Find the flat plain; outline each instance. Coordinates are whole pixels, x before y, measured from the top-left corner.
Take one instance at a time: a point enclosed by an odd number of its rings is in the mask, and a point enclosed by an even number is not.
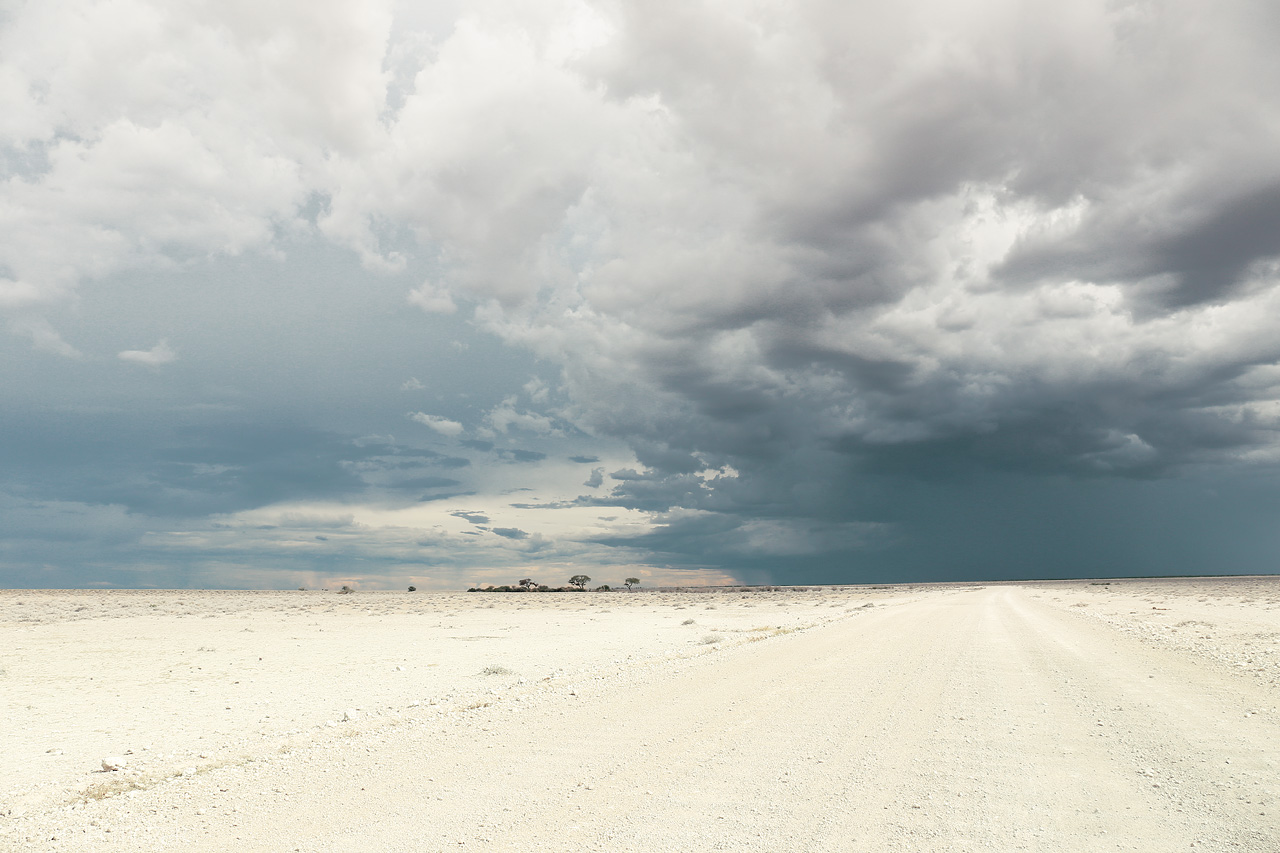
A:
[[[1249,577],[588,593],[0,591],[0,850],[458,851],[467,850],[1280,851],[1280,577]]]

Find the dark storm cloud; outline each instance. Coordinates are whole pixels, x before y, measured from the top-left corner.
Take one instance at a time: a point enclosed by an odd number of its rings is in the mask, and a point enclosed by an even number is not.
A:
[[[629,469],[615,472],[609,476],[618,483],[606,497],[580,497],[579,501],[586,505],[623,507],[650,512],[665,512],[676,507],[701,507],[710,499],[711,493],[704,481],[691,474],[660,474],[656,472],[642,474]]]
[[[634,548],[671,555],[681,555],[693,560],[718,559],[728,538],[740,530],[743,524],[742,519],[731,516],[714,514],[664,520],[654,530],[633,536],[607,536],[596,539],[598,543],[618,547]]]
[[[1226,299],[1258,273],[1255,264],[1280,260],[1280,182],[1258,187],[1248,187],[1206,208],[1198,199],[1187,199],[1180,208],[1154,211],[1149,209],[1125,212],[1129,218],[1117,221],[1110,216],[1086,223],[1075,235],[1057,242],[1031,240],[1015,249],[997,273],[1015,281],[1072,278],[1089,278],[1143,285],[1134,295],[1137,302],[1149,302],[1169,310]]]
[[[578,4],[514,8],[500,0],[424,39],[403,17],[340,1],[324,19],[352,35],[333,48],[299,36],[295,59],[268,68],[231,34],[237,10],[166,17],[163,45],[183,89],[137,87],[110,41],[14,12],[37,38],[12,42],[0,76],[14,81],[8,149],[38,153],[8,157],[7,239],[0,245],[0,307],[11,339],[56,368],[6,374],[27,396],[83,413],[0,427],[5,490],[36,501],[31,517],[129,512],[192,517],[302,501],[396,501],[488,490],[472,524],[501,524],[516,473],[547,514],[597,505],[630,510],[627,528],[586,543],[670,566],[715,566],[756,578],[978,577],[1119,568],[1191,570],[1213,556],[1192,542],[1196,528],[1241,566],[1259,566],[1264,528],[1244,500],[1271,501],[1280,448],[1280,186],[1275,156],[1280,17],[1259,2],[898,3]],[[103,362],[123,366],[142,400],[173,382],[257,422],[303,424],[295,428],[216,424],[180,429],[140,412],[89,416]],[[350,265],[325,286],[277,285],[274,263],[302,269],[283,233],[312,233],[330,249],[300,280],[319,281],[342,247]],[[505,525],[472,540],[488,566],[554,546]],[[423,443],[464,448],[473,460],[356,436],[405,428],[406,408]],[[86,104],[56,45],[116,98],[105,111]],[[114,275],[138,298],[126,311],[81,283]],[[223,273],[144,289],[138,267]],[[597,468],[558,484],[548,455]],[[519,355],[487,360],[478,354],[486,335]],[[226,316],[211,345],[197,346],[206,317]],[[290,521],[253,517],[271,536],[288,536]],[[195,320],[175,331],[165,319],[180,302]],[[276,295],[268,310],[242,310],[255,291]],[[130,341],[92,338],[129,320]],[[245,258],[233,275],[205,258]],[[260,373],[279,374],[276,383],[246,390]],[[40,156],[52,133],[65,156]]]

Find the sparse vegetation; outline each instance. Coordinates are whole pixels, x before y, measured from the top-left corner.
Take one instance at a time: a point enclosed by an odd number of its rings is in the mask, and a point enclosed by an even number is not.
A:
[[[354,592],[354,589],[349,586],[345,585],[337,592],[340,594],[350,594]]]
[[[638,585],[640,582],[639,578],[633,577],[629,577],[624,580],[624,585],[627,587],[628,591],[631,591],[633,585]]]
[[[704,645],[709,645],[718,643],[722,641],[722,637],[715,634],[707,634],[702,637],[701,642]]]
[[[514,671],[506,667],[499,665],[491,665],[484,668],[481,674],[487,676],[514,675]]]
[[[409,592],[416,592],[417,590],[416,586],[411,585],[407,588]]]
[[[544,584],[539,584],[531,578],[524,578],[514,585],[479,585],[468,588],[466,592],[487,592],[510,593],[533,592],[586,592],[586,584],[592,579],[585,575],[576,575],[569,581],[570,585],[559,587],[551,587]],[[595,589],[594,591],[612,591],[608,584]]]

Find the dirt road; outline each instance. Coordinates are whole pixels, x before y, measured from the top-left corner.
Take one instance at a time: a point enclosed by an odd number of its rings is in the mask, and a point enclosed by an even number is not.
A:
[[[491,704],[437,717],[404,719],[52,813],[25,825],[17,849],[396,851],[474,850],[741,851],[1280,851],[1280,724],[1274,690],[1247,678],[1119,632],[1080,613],[1039,601],[1017,586],[937,590],[889,605],[866,607],[821,627],[743,644],[618,678],[583,681],[539,693],[495,695]]]

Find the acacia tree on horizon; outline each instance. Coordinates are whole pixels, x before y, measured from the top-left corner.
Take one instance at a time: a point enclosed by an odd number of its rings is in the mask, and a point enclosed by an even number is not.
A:
[[[589,576],[582,574],[572,576],[569,580],[569,584],[578,588],[582,591],[591,580]]]
[[[630,592],[633,585],[637,585],[640,583],[640,579],[635,577],[629,577],[624,580],[624,584]]]

